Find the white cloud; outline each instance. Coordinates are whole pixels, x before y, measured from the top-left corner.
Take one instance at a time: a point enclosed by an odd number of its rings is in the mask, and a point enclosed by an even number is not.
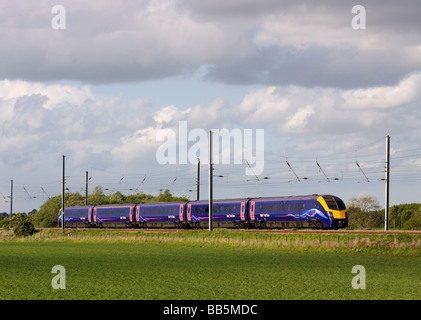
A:
[[[57,154],[67,153],[69,155],[75,155],[81,161],[87,159],[89,155],[110,152],[119,143],[119,139],[144,126],[152,119],[149,114],[150,104],[146,99],[134,99],[124,102],[120,98],[94,95],[88,86],[80,87],[65,85],[48,85],[40,83],[31,83],[23,81],[0,81],[0,111],[3,115],[0,119],[1,129],[0,133],[1,149],[4,153],[12,153],[18,156],[20,162],[24,163],[30,160],[29,156],[25,162],[24,155],[30,153],[41,153],[48,157]],[[0,159],[0,161],[14,161],[9,157]]]
[[[306,138],[299,143],[308,144],[318,148],[312,139],[330,141],[339,139],[352,140],[356,145],[363,140],[365,135],[373,135],[382,136],[392,132],[401,132],[402,128],[410,130],[418,130],[416,123],[420,112],[418,106],[420,100],[421,78],[421,73],[414,73],[404,79],[395,86],[387,86],[353,90],[343,90],[332,88],[305,88],[296,86],[270,87],[253,91],[247,94],[239,105],[232,108],[235,112],[239,122],[246,126],[251,125],[268,129],[275,128],[280,137],[285,135]],[[308,150],[308,146],[303,148]]]
[[[4,27],[0,32],[1,43],[7,43],[8,50],[0,51],[0,73],[6,78],[42,81],[49,80],[73,80],[100,83],[107,83],[119,81],[134,81],[161,78],[185,72],[186,69],[205,63],[217,63],[227,58],[232,59],[246,56],[250,45],[244,36],[242,28],[227,28],[216,23],[194,20],[188,13],[179,9],[177,1],[149,1],[125,2],[117,5],[112,1],[106,0],[99,4],[76,0],[65,0],[59,3],[66,9],[66,30],[54,30],[51,26],[51,9],[53,5],[46,2],[41,4],[30,1],[22,1],[18,9],[13,1],[6,1],[0,11],[0,20]]]
[[[288,98],[278,93],[277,88],[272,86],[265,89],[254,90],[246,95],[241,103],[238,107],[239,112],[244,114],[247,122],[251,123],[262,122],[272,122],[275,120],[281,120],[290,108],[291,104]]]
[[[284,130],[287,132],[302,131],[304,128],[307,132],[309,125],[311,128],[312,124],[311,121],[311,117],[315,112],[314,106],[308,105],[303,108],[299,109],[296,113],[289,117],[285,125]]]
[[[52,85],[47,85],[40,82],[16,81],[4,80],[0,82],[0,99],[6,100],[19,98],[25,96],[38,95],[47,97],[48,101],[42,105],[45,109],[50,109],[63,103],[69,104],[80,105],[89,100],[93,99],[93,95],[88,86],[77,87],[68,85],[60,85],[56,84]]]
[[[396,86],[392,86],[378,87],[343,91],[342,96],[345,101],[344,106],[351,109],[366,109],[377,108],[381,109],[393,107],[405,104],[411,102],[420,97],[421,85],[421,73],[414,73],[403,80]]]
[[[120,143],[114,145],[111,151],[112,155],[119,161],[126,163],[131,163],[140,159],[155,159],[150,156],[155,155],[155,151],[159,144],[157,143],[156,138],[158,134],[161,129],[159,127],[155,127],[149,126],[148,128],[142,129],[137,130],[133,133],[126,136],[120,137]]]

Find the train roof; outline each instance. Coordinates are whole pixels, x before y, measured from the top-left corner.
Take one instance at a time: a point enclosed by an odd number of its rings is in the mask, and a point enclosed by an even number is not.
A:
[[[339,197],[327,194],[313,194],[309,195],[305,195],[285,196],[280,196],[258,197],[237,198],[227,199],[214,199],[213,202],[222,202],[237,201],[252,200],[256,201],[257,200],[274,200],[281,199],[285,200],[292,199],[314,199],[320,197],[320,196],[325,197],[330,197],[339,198]],[[191,200],[193,201],[189,201],[189,203],[195,203],[208,202],[208,200]]]
[[[328,194],[313,194],[309,195],[305,195],[283,196],[255,197],[240,198],[224,199],[214,199],[213,202],[229,202],[251,200],[255,201],[262,200],[281,200],[304,199],[316,199],[321,196],[322,197],[329,198],[337,200],[341,198],[336,196]],[[95,208],[114,207],[126,207],[139,205],[143,206],[152,205],[176,205],[188,203],[195,204],[209,203],[209,200],[192,200],[190,201],[186,201],[164,202],[153,202],[133,204],[111,204],[97,205],[79,206],[65,207],[65,209],[85,209],[95,207]]]

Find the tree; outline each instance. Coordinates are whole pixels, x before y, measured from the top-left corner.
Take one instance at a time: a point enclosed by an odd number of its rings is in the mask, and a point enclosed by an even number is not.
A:
[[[95,190],[88,196],[88,204],[91,205],[96,205],[107,204],[107,202],[106,197],[101,186],[97,186],[93,189]]]
[[[347,204],[349,220],[349,224],[351,228],[359,229],[374,228],[381,228],[383,221],[380,211],[379,213],[380,205],[377,199],[372,196],[362,194],[357,197],[352,198],[348,204]]]
[[[126,201],[126,196],[124,195],[119,191],[118,191],[113,194],[109,196],[108,197],[110,203],[117,204],[124,204]]]
[[[56,227],[58,224],[58,216],[61,206],[61,196],[59,195],[48,199],[45,203],[41,205],[40,209],[34,217],[33,220],[34,224],[38,227],[44,228],[51,227]]]
[[[21,213],[17,213],[13,218],[12,220],[13,230],[14,234],[18,236],[24,236],[31,235],[35,233],[35,228],[32,222],[29,221],[27,216]]]
[[[415,203],[411,203],[413,204],[403,204],[392,206],[390,209],[390,225],[397,229],[403,228],[404,224],[419,210],[421,209],[421,204]]]
[[[403,230],[421,230],[421,208],[413,214],[412,215],[403,225]]]

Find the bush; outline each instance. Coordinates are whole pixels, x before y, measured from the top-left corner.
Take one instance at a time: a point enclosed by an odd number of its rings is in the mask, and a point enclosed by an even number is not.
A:
[[[403,230],[421,230],[421,209],[420,209],[412,215],[403,225]]]
[[[5,218],[1,220],[0,221],[0,228],[7,230],[9,230],[9,218]]]
[[[18,213],[13,217],[12,222],[14,235],[19,236],[26,236],[31,235],[35,233],[35,228],[32,222],[29,221],[27,216],[21,213]]]

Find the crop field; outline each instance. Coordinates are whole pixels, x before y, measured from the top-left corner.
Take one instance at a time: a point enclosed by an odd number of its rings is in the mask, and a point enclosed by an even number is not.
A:
[[[381,236],[377,235],[279,235],[216,229],[212,235],[205,231],[177,233],[111,232],[104,230],[90,231],[86,230],[70,231],[63,234],[58,230],[40,232],[24,239],[16,239],[2,231],[0,239],[0,299],[13,300],[64,300],[114,299],[119,300],[230,300],[335,299],[421,299],[421,262],[420,235]],[[62,266],[65,270],[65,289],[54,289],[52,283],[57,274],[52,272],[53,266]],[[359,275],[351,270],[357,265],[365,268],[365,289],[354,289],[353,278]]]

